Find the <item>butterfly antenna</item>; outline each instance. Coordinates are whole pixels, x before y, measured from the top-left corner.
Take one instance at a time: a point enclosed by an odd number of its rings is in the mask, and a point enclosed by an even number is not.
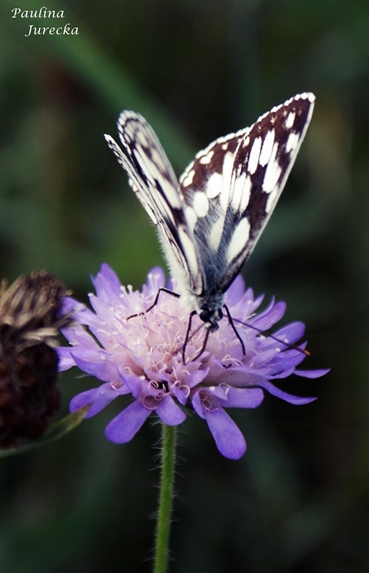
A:
[[[296,344],[291,344],[287,342],[280,339],[272,334],[267,333],[266,331],[255,326],[251,324],[232,317],[232,321],[239,323],[250,328],[267,337],[271,338],[277,342],[283,344],[289,349],[296,349],[302,353],[306,356],[310,356],[312,354],[307,350],[302,348]],[[230,314],[226,306],[224,305],[227,311],[228,318],[230,319]],[[237,332],[234,326],[231,321],[230,322],[235,332]],[[239,335],[236,336],[240,339]]]

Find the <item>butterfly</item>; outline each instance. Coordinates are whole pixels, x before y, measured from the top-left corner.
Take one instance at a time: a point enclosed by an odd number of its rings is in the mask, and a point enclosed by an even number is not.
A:
[[[261,116],[252,126],[219,138],[197,154],[178,181],[171,165],[153,129],[140,114],[132,111],[122,111],[117,122],[118,132],[125,154],[110,135],[104,135],[107,143],[128,175],[130,185],[155,225],[173,278],[178,286],[179,294],[192,311],[191,315],[197,313],[209,332],[217,329],[225,308],[233,328],[237,334],[224,301],[224,295],[255,246],[277,203],[306,132],[313,112],[315,97],[312,93],[300,93]]]

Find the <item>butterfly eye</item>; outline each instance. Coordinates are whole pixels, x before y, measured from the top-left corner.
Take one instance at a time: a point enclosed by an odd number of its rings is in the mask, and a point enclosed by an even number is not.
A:
[[[209,322],[213,314],[208,308],[206,308],[202,310],[201,311],[199,314],[201,320],[206,323]]]
[[[205,305],[199,314],[200,319],[205,323],[212,326],[215,329],[219,328],[217,323],[223,318],[223,312],[221,308],[211,309],[209,309],[209,307]]]

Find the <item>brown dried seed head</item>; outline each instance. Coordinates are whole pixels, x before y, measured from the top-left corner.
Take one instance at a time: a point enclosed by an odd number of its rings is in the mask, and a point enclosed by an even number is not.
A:
[[[39,271],[25,277],[19,277],[9,288],[3,280],[0,289],[0,447],[14,446],[25,439],[35,439],[41,435],[60,406],[60,395],[57,387],[58,371],[58,357],[56,352],[58,328],[70,322],[70,317],[61,316],[63,298],[67,293],[65,287],[58,278],[46,271]]]

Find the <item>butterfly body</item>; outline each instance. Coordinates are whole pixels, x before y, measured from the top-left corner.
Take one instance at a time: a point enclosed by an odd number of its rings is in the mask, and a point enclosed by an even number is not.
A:
[[[131,186],[155,225],[173,277],[176,281],[181,298],[191,311],[198,313],[208,330],[216,330],[223,315],[224,295],[252,251],[277,203],[295,159],[311,118],[315,97],[310,93],[303,93],[292,98],[263,115],[250,127],[217,139],[205,149],[199,152],[178,181],[163,149],[152,128],[140,114],[129,111],[122,112],[118,120],[118,132],[126,154],[109,135],[105,136],[109,146],[128,175]]]

